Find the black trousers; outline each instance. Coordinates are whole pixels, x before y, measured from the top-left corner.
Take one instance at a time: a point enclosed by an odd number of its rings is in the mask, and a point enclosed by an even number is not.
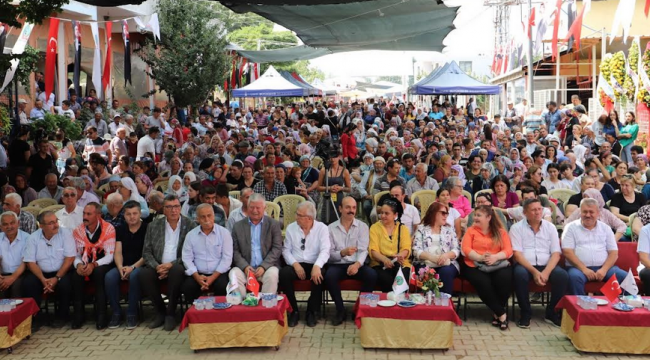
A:
[[[96,312],[95,317],[99,319],[100,315],[105,317],[107,309],[107,300],[104,283],[106,274],[113,266],[113,264],[109,265],[103,265],[93,269],[93,272],[88,277],[90,281],[85,280],[86,277],[78,274],[74,268],[72,272],[73,306],[74,308],[75,320],[82,320],[84,309],[84,289],[92,284],[95,290],[94,303]]]
[[[10,287],[3,291],[0,291],[0,298],[19,298],[23,297],[22,294],[22,282],[25,276],[29,271],[25,270],[14,282]],[[6,274],[1,274],[5,277],[13,275],[8,273]]]
[[[496,316],[499,317],[505,314],[507,302],[512,292],[512,281],[513,271],[511,266],[488,273],[481,271],[474,267],[466,266],[463,261],[463,268],[461,273],[465,279],[467,279],[476,290],[479,297],[483,303],[487,305]]]
[[[644,268],[640,273],[639,271],[639,276],[642,282],[643,288],[643,292],[644,292],[646,296],[650,296],[650,269],[646,268]]]
[[[377,274],[377,283],[382,292],[392,292],[392,286],[398,271],[400,268],[398,263],[392,268],[383,269],[383,265],[379,265],[374,267],[373,268]],[[402,273],[406,281],[408,281],[410,274],[410,267],[402,267]]]
[[[352,264],[329,264],[327,267],[327,271],[324,280],[325,285],[335,303],[337,311],[343,311],[344,307],[341,292],[340,281],[348,279],[354,279],[362,282],[361,292],[370,292],[374,291],[377,279],[377,274],[373,269],[368,266],[361,266],[356,274],[352,276],[347,275],[347,269]]]
[[[143,267],[139,277],[143,294],[151,300],[158,314],[163,315],[174,316],[180,297],[182,284],[185,278],[184,269],[183,264],[177,263],[170,268],[168,275],[165,279],[158,279],[158,274],[155,269],[147,266]],[[169,302],[166,308],[161,295],[161,284],[167,283],[167,295]]]
[[[514,268],[514,283],[515,291],[521,312],[521,318],[530,319],[532,314],[529,296],[529,285],[532,278],[532,274],[520,264],[516,264]],[[566,270],[558,265],[552,271],[549,276],[549,282],[551,286],[551,299],[546,308],[546,316],[551,317],[555,315],[555,306],[567,292],[567,288],[569,280],[569,276]],[[546,266],[534,266],[538,271],[543,271]]]
[[[293,311],[298,311],[298,307],[293,282],[299,279],[293,267],[294,266],[284,266],[279,273],[279,286],[280,288],[286,296],[292,307]],[[311,292],[308,301],[307,312],[317,312],[322,302],[322,293],[324,285],[323,282],[316,284],[311,281]],[[300,263],[305,273],[307,281],[309,278],[314,264]],[[324,280],[325,276],[325,269],[320,270]]]
[[[181,288],[181,292],[185,295],[185,300],[191,303],[200,296],[202,292],[201,287],[197,281],[193,277],[189,276],[191,277],[186,277],[182,284]],[[229,280],[228,273],[224,273],[219,276],[210,286],[210,290],[214,295],[219,296],[225,296],[227,292],[226,290]],[[205,276],[209,276],[212,274],[200,274]]]
[[[48,294],[49,297],[55,296],[57,303],[57,311],[56,316],[62,320],[67,321],[69,317],[69,312],[72,290],[72,276],[70,272],[67,272],[61,279],[55,288],[54,294]],[[24,297],[33,298],[40,308],[43,295],[43,291],[44,287],[42,283],[35,275],[30,272],[26,272],[22,284],[22,292]],[[56,277],[56,272],[44,272],[43,276],[47,279]]]

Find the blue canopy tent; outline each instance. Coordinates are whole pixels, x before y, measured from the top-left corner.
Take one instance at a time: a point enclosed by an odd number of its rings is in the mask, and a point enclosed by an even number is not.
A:
[[[461,70],[455,61],[452,61],[431,73],[431,74],[414,85],[409,89],[409,93],[419,95],[496,95],[500,93],[501,87],[497,85],[487,85],[471,77]]]
[[[266,72],[256,81],[242,88],[232,90],[232,98],[259,97],[300,97],[309,95],[309,90],[301,86],[299,86],[287,80],[274,69],[273,66],[269,66]]]
[[[279,72],[281,76],[289,82],[295,85],[303,88],[307,90],[307,94],[310,96],[319,95],[319,90],[310,85],[306,83],[304,83],[297,79],[292,76],[292,74],[287,71],[282,70]]]

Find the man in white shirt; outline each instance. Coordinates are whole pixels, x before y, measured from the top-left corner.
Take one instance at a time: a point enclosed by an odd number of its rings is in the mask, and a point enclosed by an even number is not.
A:
[[[643,284],[643,290],[646,296],[650,296],[650,224],[643,227],[639,235],[637,250],[639,257],[640,263],[637,269],[641,280]]]
[[[108,126],[111,136],[115,137],[117,134],[117,130],[123,127],[121,123],[121,115],[118,113],[114,115],[113,120]]]
[[[232,231],[235,224],[239,221],[245,219],[248,215],[248,204],[249,198],[253,192],[251,188],[245,188],[240,191],[240,199],[242,206],[238,208],[231,211],[226,224],[227,231]]]
[[[58,220],[59,226],[72,230],[81,225],[83,221],[83,207],[77,206],[77,190],[73,187],[67,187],[63,189],[62,197],[61,197],[64,207],[55,213]]]
[[[159,128],[154,126],[148,129],[148,135],[147,135],[139,139],[137,146],[137,156],[136,160],[140,160],[144,157],[147,157],[146,153],[150,153],[155,156],[156,153],[155,140],[160,132]]]
[[[11,211],[7,211],[0,215],[0,229],[3,231],[0,234],[0,257],[2,274],[0,276],[0,298],[22,298],[22,281],[26,266],[23,260],[23,254],[27,239],[29,234],[19,229],[19,220],[17,214]]]
[[[53,106],[54,110],[58,115],[62,115],[74,121],[75,120],[75,116],[74,111],[70,109],[71,104],[69,100],[63,100],[61,106]]]
[[[60,201],[63,191],[63,187],[58,185],[58,179],[56,174],[52,173],[48,173],[45,177],[45,186],[38,194],[38,198],[42,199],[46,198],[55,200],[57,203]]]
[[[406,226],[409,230],[409,234],[415,234],[416,226],[421,223],[420,215],[419,211],[412,205],[405,203],[405,189],[401,186],[395,186],[390,189],[390,195],[398,201],[400,202],[404,210],[404,211],[401,217],[400,222]]]
[[[609,226],[602,222],[598,221],[599,215],[599,207],[596,199],[583,199],[580,204],[581,218],[565,225],[561,244],[567,263],[569,278],[568,295],[585,295],[584,285],[587,281],[608,281],[614,274],[620,283],[628,273],[615,266],[618,255],[618,249],[613,232]]]
[[[520,118],[521,120],[525,119],[525,118],[529,112],[529,107],[527,103],[527,99],[523,98],[520,103],[515,106],[515,110],[516,116]]]
[[[317,323],[315,312],[319,309],[322,300],[323,282],[323,266],[328,262],[330,249],[329,232],[326,225],[315,220],[317,212],[313,203],[306,201],[299,204],[296,210],[296,221],[287,226],[283,250],[283,257],[287,265],[280,270],[279,284],[294,310],[289,314],[288,327],[295,327],[299,320],[298,304],[295,295],[293,282],[297,280],[311,280],[311,292],[308,302],[306,318],[306,322],[309,327],[314,327]]]
[[[517,263],[514,268],[514,288],[521,311],[520,319],[517,325],[521,328],[529,328],[532,314],[529,296],[529,286],[531,278],[537,286],[545,286],[550,283],[551,287],[551,299],[546,308],[546,321],[559,327],[561,323],[561,319],[555,311],[555,307],[561,298],[565,295],[568,281],[568,273],[558,265],[561,254],[560,244],[557,230],[552,223],[543,219],[543,208],[540,199],[532,198],[524,201],[523,206],[525,218],[512,226],[509,233],[514,253],[514,257]]]
[[[516,206],[511,208],[505,209],[505,214],[511,219],[515,222],[522,221],[525,217],[524,210],[522,206]],[[537,199],[538,197],[534,188],[530,187],[524,187],[521,189],[522,195],[522,202],[529,199]],[[552,222],[552,211],[544,206],[542,209],[542,218],[548,222]]]

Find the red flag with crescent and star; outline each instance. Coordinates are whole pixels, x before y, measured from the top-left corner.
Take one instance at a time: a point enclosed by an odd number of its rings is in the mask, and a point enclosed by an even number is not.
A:
[[[614,273],[610,278],[603,286],[600,290],[603,294],[610,302],[614,302],[622,292],[619,282]]]
[[[54,89],[54,82],[56,58],[58,41],[58,37],[59,19],[51,18],[50,19],[47,48],[46,50],[45,73],[44,77],[45,87],[45,99],[48,100]]]
[[[249,270],[247,276],[247,280],[246,289],[251,291],[256,296],[258,296],[260,285],[255,276],[253,272]]]
[[[112,22],[105,22],[105,31],[107,39],[107,46],[105,62],[104,71],[102,78],[102,87],[105,93],[107,88],[110,85],[112,68],[112,48],[111,44],[112,40]],[[111,96],[104,95],[108,98]]]
[[[417,281],[415,268],[414,265],[411,269],[409,281],[409,285],[417,286]]]

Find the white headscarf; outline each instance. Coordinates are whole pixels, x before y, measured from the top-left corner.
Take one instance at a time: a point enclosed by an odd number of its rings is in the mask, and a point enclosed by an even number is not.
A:
[[[169,194],[173,194],[179,197],[179,198],[183,196],[185,191],[185,190],[183,186],[183,179],[181,179],[179,175],[174,175],[169,178],[168,183],[167,193]],[[180,182],[181,186],[179,190],[173,190],[173,185],[176,181]]]
[[[579,166],[584,167],[584,163],[585,159],[584,159],[587,148],[585,146],[581,145],[577,145],[573,147],[574,156],[575,154],[576,158],[576,164],[581,165]]]
[[[138,190],[137,187],[132,179],[128,177],[125,177],[120,180],[123,187],[124,187],[131,191],[130,197],[129,200],[133,200],[137,201],[141,203],[144,202],[146,203],[145,199],[140,195]]]
[[[190,178],[190,182],[193,182],[197,180],[196,176],[193,172],[189,171],[184,174],[183,181],[186,178]]]

